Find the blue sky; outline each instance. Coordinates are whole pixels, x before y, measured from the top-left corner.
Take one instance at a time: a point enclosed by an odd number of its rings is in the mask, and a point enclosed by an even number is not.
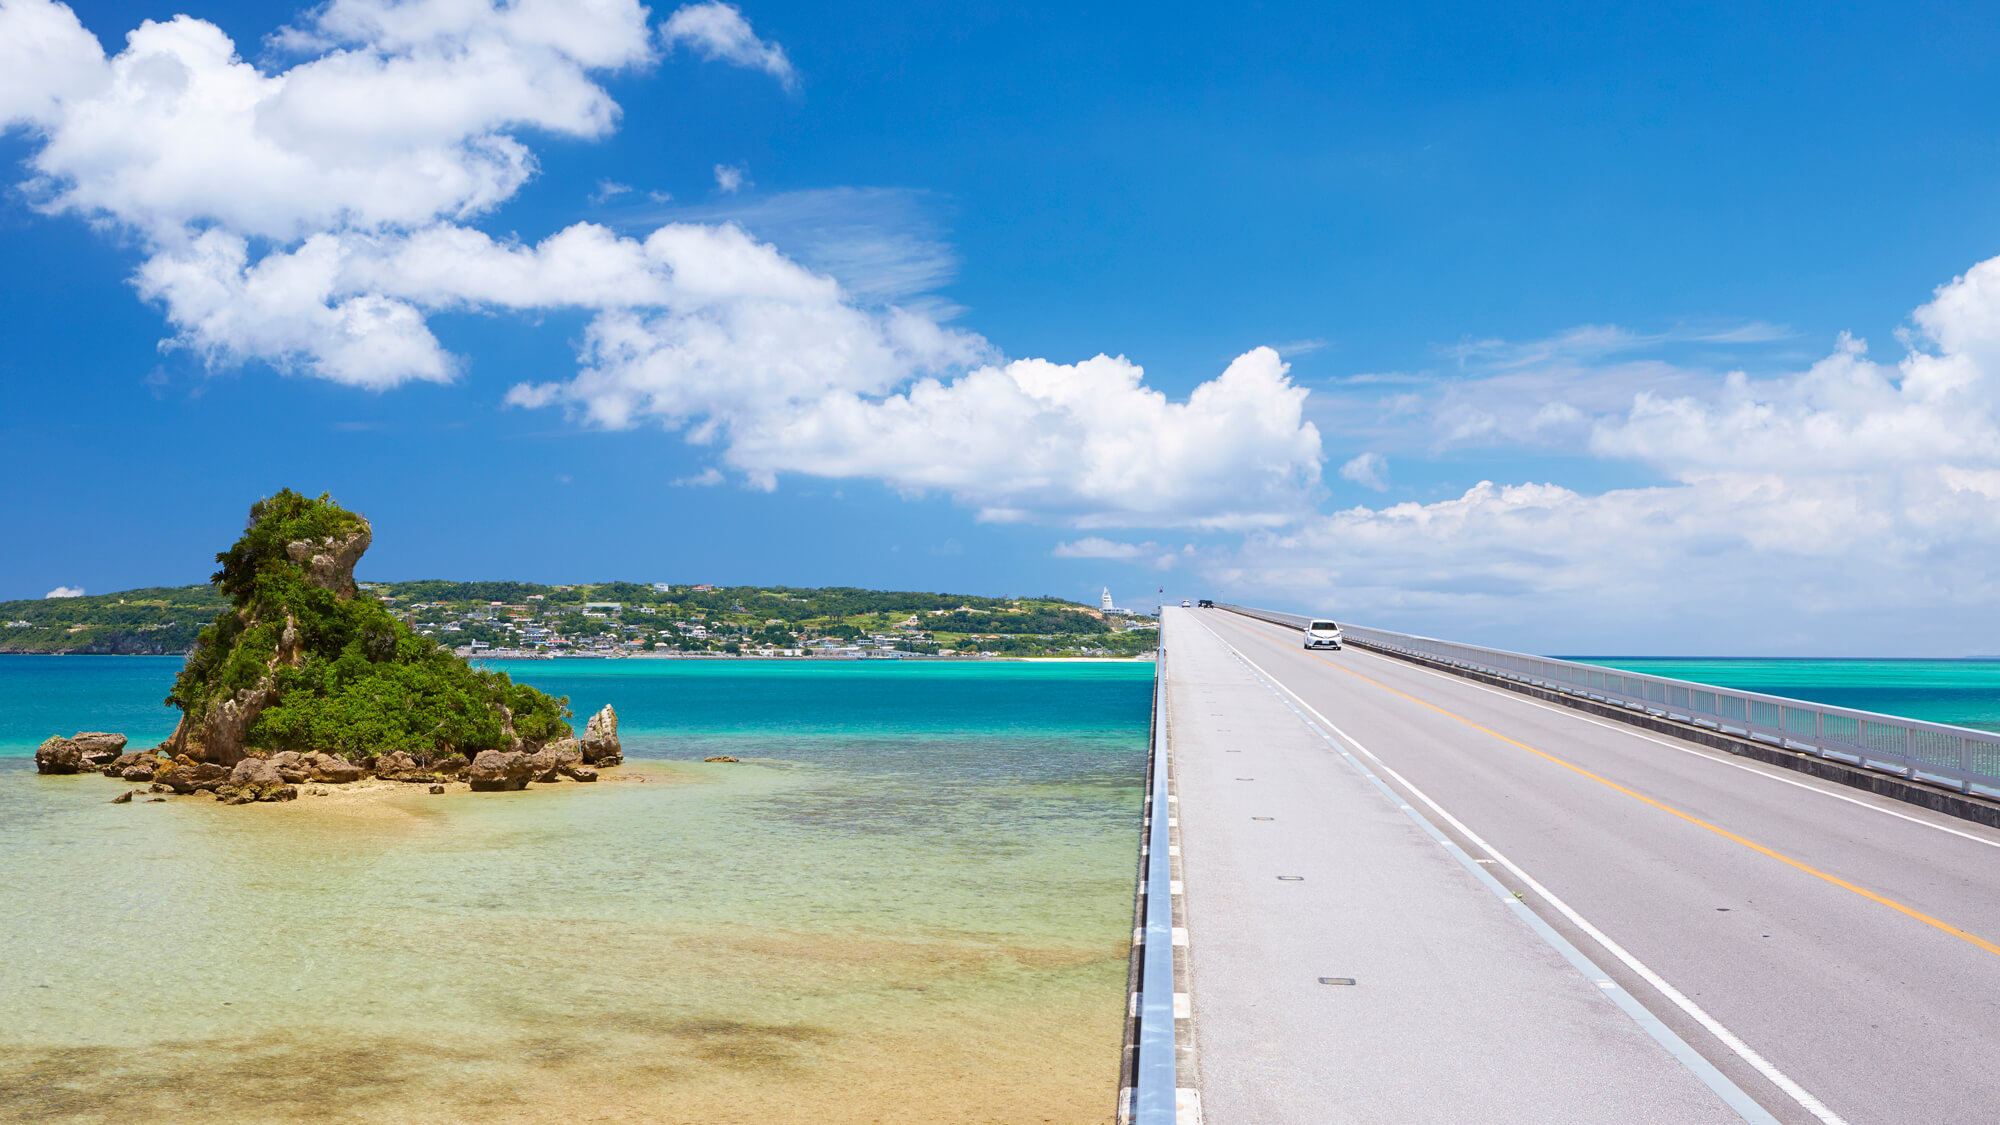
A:
[[[281,486],[330,491],[375,522],[369,575],[841,584],[1139,599],[1153,588],[1313,607],[1363,621],[1552,651],[1992,653],[2000,520],[2000,284],[1979,271],[2000,249],[1994,24],[1973,6],[1325,6],[1045,8],[887,5],[483,5],[345,0],[317,9],[0,1],[0,150],[12,187],[0,205],[4,387],[1,598],[201,580],[252,500]]]

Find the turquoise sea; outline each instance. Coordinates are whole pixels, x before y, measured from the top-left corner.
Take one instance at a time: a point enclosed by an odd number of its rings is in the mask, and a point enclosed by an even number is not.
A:
[[[1937,660],[1652,658],[1582,656],[1566,658],[1610,667],[1893,715],[2000,731],[2000,660]]]
[[[119,729],[145,745],[172,728],[160,701],[180,663],[177,658],[0,658],[0,1030],[0,1120],[801,1122],[1106,1121],[1114,1110],[1151,665],[966,662],[551,661],[498,665],[572,701],[579,716],[614,703],[629,761],[595,785],[568,783],[504,795],[389,786],[236,809],[193,798],[111,805],[122,785],[101,777],[38,777],[27,757],[43,736],[80,729]]]

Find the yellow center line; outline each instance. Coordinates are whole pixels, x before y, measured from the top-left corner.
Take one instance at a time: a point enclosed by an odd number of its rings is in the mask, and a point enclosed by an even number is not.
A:
[[[1475,730],[1555,764],[1616,791],[1817,878],[1898,912],[1995,955],[2000,955],[2000,945],[1796,859],[1611,780],[1592,771],[1493,730],[1456,713],[1382,683],[1338,664],[1318,653],[1307,653],[1330,667],[1392,694],[1459,722]],[[1251,635],[1271,641],[1250,630]]]

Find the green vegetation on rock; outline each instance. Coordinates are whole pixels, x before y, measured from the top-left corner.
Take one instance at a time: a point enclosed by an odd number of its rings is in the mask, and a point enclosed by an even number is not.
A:
[[[421,756],[498,750],[570,736],[568,702],[512,682],[505,674],[475,669],[433,641],[415,634],[374,596],[358,591],[351,571],[372,540],[368,522],[322,495],[317,500],[286,489],[254,505],[243,538],[216,559],[223,566],[210,580],[231,602],[198,637],[167,701],[184,713],[167,750],[229,763],[247,751],[326,751],[355,757],[401,751]]]

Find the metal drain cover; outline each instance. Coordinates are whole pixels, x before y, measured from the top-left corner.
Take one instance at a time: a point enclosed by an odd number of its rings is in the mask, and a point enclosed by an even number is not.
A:
[[[1275,878],[1281,881],[1303,881],[1305,877],[1294,875],[1280,875]]]
[[[1352,986],[1356,984],[1356,979],[1348,977],[1321,977],[1317,980],[1324,985],[1341,985]]]

